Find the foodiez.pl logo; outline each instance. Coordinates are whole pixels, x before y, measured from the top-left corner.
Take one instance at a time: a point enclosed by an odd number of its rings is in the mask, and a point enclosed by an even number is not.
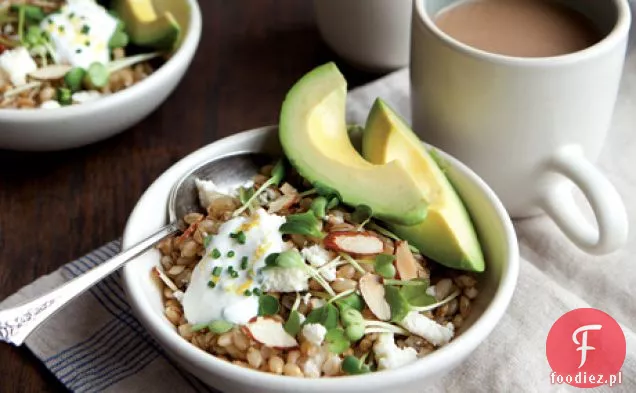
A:
[[[604,385],[612,386],[622,383],[622,375],[620,370],[626,357],[626,342],[624,334],[619,324],[609,315],[599,310],[591,308],[582,308],[573,310],[565,314],[557,320],[549,331],[546,344],[546,354],[549,364],[553,371],[550,375],[550,382],[554,384],[561,384],[566,383],[574,387],[589,388]]]

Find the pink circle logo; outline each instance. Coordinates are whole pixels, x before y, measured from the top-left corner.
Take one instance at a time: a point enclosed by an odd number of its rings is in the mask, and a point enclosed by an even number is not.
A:
[[[550,377],[552,383],[559,384],[566,383],[574,387],[587,388],[600,386],[606,384],[610,386],[622,383],[620,371],[626,356],[626,342],[624,334],[620,326],[611,316],[604,312],[593,308],[583,308],[573,310],[565,314],[554,323],[548,334],[546,345],[546,355],[550,366],[553,371]]]

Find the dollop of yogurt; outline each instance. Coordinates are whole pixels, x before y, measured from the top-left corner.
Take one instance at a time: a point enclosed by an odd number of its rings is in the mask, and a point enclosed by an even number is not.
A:
[[[224,320],[243,326],[258,314],[258,297],[250,293],[259,287],[259,272],[265,265],[265,259],[269,254],[284,251],[284,244],[279,228],[285,221],[285,217],[266,213],[265,209],[258,209],[249,218],[240,216],[227,221],[220,227],[217,235],[213,235],[206,248],[206,254],[194,269],[190,282],[182,301],[186,320],[192,324],[208,323],[217,320]],[[236,236],[240,231],[245,235],[243,245]]]
[[[95,0],[68,0],[67,4],[61,7],[59,12],[49,15],[42,21],[40,26],[42,30],[48,33],[54,48],[53,58],[57,62],[87,69],[91,64],[96,62],[106,64],[110,61],[109,42],[117,27],[118,21],[109,14],[105,8],[97,4]]]

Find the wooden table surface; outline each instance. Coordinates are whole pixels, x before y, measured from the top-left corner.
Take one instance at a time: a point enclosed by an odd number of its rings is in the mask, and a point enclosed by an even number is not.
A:
[[[315,26],[311,2],[294,0],[245,0],[239,1],[201,0],[204,30],[197,55],[188,73],[172,96],[152,115],[131,129],[106,141],[74,150],[49,153],[24,153],[0,151],[0,300],[5,298],[37,278],[121,235],[127,218],[139,197],[156,177],[178,160],[199,147],[236,132],[277,122],[282,99],[295,80],[315,66],[331,60],[336,61],[352,87],[365,83],[380,76],[357,71],[339,60],[323,43]],[[66,390],[26,348],[15,348],[2,344],[0,348],[0,393],[58,392]]]

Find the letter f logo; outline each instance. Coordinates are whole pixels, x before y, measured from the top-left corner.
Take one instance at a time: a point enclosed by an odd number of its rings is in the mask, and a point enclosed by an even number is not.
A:
[[[581,362],[578,368],[580,368],[586,363],[587,350],[595,350],[596,348],[587,345],[588,339],[588,330],[601,330],[602,325],[598,324],[596,325],[588,325],[582,326],[575,330],[572,335],[572,339],[575,344],[580,345],[576,350],[581,352]],[[582,338],[580,343],[578,339],[577,335],[582,332],[581,336]]]

